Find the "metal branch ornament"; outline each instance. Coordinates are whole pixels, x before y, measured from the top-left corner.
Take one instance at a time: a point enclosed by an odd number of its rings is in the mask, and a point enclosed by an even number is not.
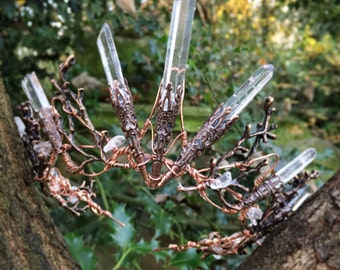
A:
[[[30,101],[22,103],[19,108],[22,114],[22,120],[17,116],[15,120],[32,164],[35,179],[43,184],[48,194],[56,199],[60,205],[79,215],[89,208],[97,215],[111,218],[124,227],[124,225],[96,202],[93,190],[94,177],[105,173],[114,167],[134,170],[140,173],[147,187],[153,189],[162,187],[172,180],[186,174],[190,175],[195,184],[191,186],[178,185],[177,192],[197,192],[209,204],[227,214],[238,213],[243,229],[229,236],[222,236],[215,231],[206,238],[197,242],[190,242],[185,245],[171,245],[166,248],[180,251],[190,248],[195,248],[203,252],[203,257],[212,254],[222,255],[246,252],[245,248],[253,243],[259,243],[274,225],[286,218],[306,196],[305,187],[306,182],[317,177],[317,171],[296,176],[316,157],[316,150],[309,148],[275,174],[275,169],[279,159],[278,154],[259,155],[257,149],[260,144],[277,137],[271,132],[278,127],[269,123],[273,112],[274,97],[266,97],[264,104],[264,119],[253,132],[248,124],[241,137],[230,150],[218,159],[212,159],[209,168],[195,168],[191,163],[225,134],[233,125],[242,111],[263,88],[273,76],[274,66],[266,64],[257,69],[235,92],[226,102],[218,107],[190,140],[185,129],[183,110],[183,102],[185,90],[185,75],[195,4],[194,0],[185,1],[175,0],[173,9],[163,78],[160,84],[153,108],[143,127],[139,129],[131,91],[123,76],[113,37],[108,24],[104,24],[97,39],[97,44],[107,80],[109,92],[113,109],[120,123],[124,135],[111,135],[107,130],[97,130],[90,118],[83,102],[84,88],[73,92],[65,74],[75,61],[74,56],[69,56],[59,68],[60,81],[52,80],[52,84],[57,91],[50,104],[34,72],[27,75],[22,82],[22,86]],[[181,132],[174,140],[181,140],[182,149],[174,160],[168,157],[176,117],[180,117]],[[87,130],[91,136],[89,144],[80,144],[76,137],[78,128]],[[147,152],[141,140],[150,129],[152,137],[151,152]],[[64,176],[64,172],[87,178],[80,186]],[[67,171],[57,168],[57,159],[63,160]],[[92,171],[94,162],[102,164],[100,171]],[[241,153],[244,159],[240,161],[234,161],[230,158]],[[211,192],[218,194],[214,198],[210,197]],[[249,183],[250,176],[255,179],[253,183]],[[245,147],[245,141],[252,147]]]

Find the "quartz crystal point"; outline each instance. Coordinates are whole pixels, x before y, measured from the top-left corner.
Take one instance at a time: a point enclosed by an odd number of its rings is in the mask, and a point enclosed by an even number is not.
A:
[[[228,171],[224,173],[219,177],[210,182],[210,188],[216,190],[222,189],[234,183],[233,182],[233,181],[231,173]]]
[[[21,83],[22,87],[32,106],[35,111],[38,112],[42,109],[45,108],[51,108],[50,104],[39,81],[34,71],[31,74],[27,74],[24,78]]]
[[[316,157],[317,153],[315,149],[313,148],[308,148],[299,155],[294,159],[287,164],[276,173],[276,176],[278,176],[281,182],[286,183],[294,177],[312,162]]]
[[[224,109],[230,107],[231,111],[226,118],[231,119],[238,115],[249,103],[261,90],[272,77],[273,76],[274,66],[270,64],[265,64],[255,71],[249,79],[239,87],[235,93],[223,104]]]
[[[100,55],[109,87],[110,88],[111,96],[115,105],[119,104],[119,95],[117,95],[117,90],[121,96],[126,100],[130,100],[130,93],[128,88],[127,88],[122,74],[121,67],[117,52],[111,31],[109,26],[106,22],[102,28],[98,37],[97,41],[97,45]]]
[[[163,100],[167,93],[166,87],[170,82],[174,90],[172,94],[171,102],[175,100],[175,93],[178,86],[182,87],[184,90],[184,85],[185,71],[188,57],[192,28],[193,19],[195,8],[195,0],[175,0],[173,6],[170,28],[170,31],[168,39],[167,51],[161,90],[161,100]]]
[[[263,217],[263,212],[260,208],[256,207],[250,207],[248,211],[247,212],[247,216],[249,219],[251,223],[251,225],[255,226],[257,225],[259,220]]]
[[[171,137],[177,114],[181,109],[184,93],[184,84],[185,72],[188,56],[191,34],[195,5],[195,0],[174,0],[173,9],[171,18],[170,31],[168,39],[167,51],[163,77],[157,96],[156,105],[157,114],[156,115],[155,136],[153,142],[153,147],[155,154],[155,158],[152,167],[152,177],[157,180],[160,176],[160,172],[162,167],[162,162],[163,157],[166,152]],[[183,120],[181,122],[183,126]]]
[[[289,201],[288,207],[289,205],[292,209],[292,211],[296,211],[302,204],[311,194],[308,191],[309,187],[307,186],[304,187],[297,191],[297,195],[295,198],[294,197],[290,203]]]
[[[267,64],[262,66],[242,85],[228,101],[218,107],[214,112],[205,122],[194,137],[193,137],[182,151],[176,161],[179,166],[183,166],[191,161],[214,143],[224,134],[226,130],[230,128],[237,116],[264,86],[272,77],[274,68],[272,65]]]
[[[39,118],[42,123],[42,127],[44,131],[47,135],[51,143],[58,153],[62,152],[61,147],[62,149],[62,139],[56,127],[53,117],[52,112],[52,108],[39,81],[34,71],[30,74],[27,74],[24,78],[21,83],[22,87],[28,98],[33,108],[38,114]]]
[[[107,153],[115,148],[117,148],[121,146],[125,143],[125,137],[121,135],[117,135],[110,139],[108,143],[105,145],[103,149],[104,153]]]
[[[26,128],[21,118],[17,116],[13,118],[15,119],[14,120],[17,126],[18,131],[21,138],[26,135],[26,131],[25,130]]]
[[[131,92],[123,77],[119,60],[112,34],[108,25],[105,23],[101,30],[97,40],[97,44],[109,87],[112,105],[115,112],[121,124],[121,127],[128,141],[128,145],[135,150],[134,155],[138,155],[139,159],[138,163],[142,162],[142,158],[141,154],[143,152],[138,135],[139,134],[136,114],[134,108],[133,100]],[[110,151],[110,146],[107,146],[105,150]]]

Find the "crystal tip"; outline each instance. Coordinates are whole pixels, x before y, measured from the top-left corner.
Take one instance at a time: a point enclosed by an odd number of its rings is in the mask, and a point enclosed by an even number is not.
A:
[[[270,71],[274,71],[275,68],[274,65],[270,64],[267,64],[263,65],[263,68]]]

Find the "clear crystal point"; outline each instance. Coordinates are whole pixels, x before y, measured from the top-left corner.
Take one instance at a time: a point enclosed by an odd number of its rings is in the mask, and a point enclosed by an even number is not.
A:
[[[228,171],[224,173],[219,177],[217,178],[212,180],[210,183],[210,188],[215,190],[222,189],[234,183],[233,182],[233,181],[231,173]]]
[[[117,135],[110,139],[106,145],[105,145],[103,149],[104,153],[108,153],[110,151],[115,148],[117,148],[121,146],[125,143],[125,137],[121,135]]]
[[[308,148],[278,171],[276,174],[280,179],[283,183],[286,183],[294,177],[299,173],[313,161],[316,157],[317,153],[315,149],[313,148]]]
[[[178,85],[184,84],[185,72],[188,57],[192,28],[193,19],[195,8],[195,0],[175,0],[173,5],[173,9],[171,18],[170,31],[168,39],[167,51],[163,77],[162,83],[161,98],[165,99],[164,98],[166,94],[166,87],[170,82],[172,85],[174,90],[176,90]]]
[[[302,204],[310,195],[309,191],[308,193],[309,186],[305,186],[297,191],[297,193],[296,197],[291,200],[288,204],[288,206],[292,208],[292,211],[296,211]]]
[[[35,111],[38,112],[42,109],[45,108],[49,108],[51,107],[49,102],[41,85],[34,71],[31,73],[26,75],[22,81],[21,83],[22,87],[32,106]]]
[[[261,220],[262,216],[263,216],[263,212],[260,208],[256,207],[250,207],[248,211],[247,212],[247,216],[249,219],[251,223],[251,225],[255,226],[257,225],[259,220]]]
[[[97,45],[101,58],[104,69],[109,85],[113,87],[113,81],[117,79],[120,83],[124,83],[124,79],[122,74],[121,67],[117,52],[111,31],[109,25],[105,22],[97,39]]]
[[[62,143],[62,139],[58,131],[53,118],[53,110],[36,75],[33,71],[31,74],[27,74],[22,81],[22,87],[26,94],[33,108],[38,114],[39,119],[42,121],[42,127],[44,131],[47,135],[54,148],[56,149],[57,153],[61,153]]]
[[[115,97],[117,97],[116,93],[119,92],[125,99],[129,99],[129,91],[126,86],[117,52],[113,38],[109,25],[106,22],[103,26],[97,39],[97,45],[100,55],[104,70],[114,103],[116,104],[120,101]]]
[[[226,108],[231,107],[231,112],[227,115],[228,119],[231,119],[238,115],[261,90],[272,77],[273,76],[274,66],[270,64],[266,64],[257,69],[248,80],[239,87],[236,91],[222,106]]]
[[[25,130],[26,128],[21,118],[17,116],[13,118],[15,119],[14,120],[17,126],[19,134],[21,138],[25,135],[26,135],[26,131]]]

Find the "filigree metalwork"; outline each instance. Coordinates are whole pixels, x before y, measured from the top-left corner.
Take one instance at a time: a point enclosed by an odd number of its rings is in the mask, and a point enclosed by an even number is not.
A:
[[[264,118],[253,131],[250,125],[246,126],[241,137],[230,150],[217,159],[212,159],[209,168],[195,168],[192,162],[226,133],[237,120],[239,114],[272,77],[274,68],[271,64],[262,65],[225,103],[220,105],[204,123],[197,133],[190,140],[185,129],[183,113],[184,79],[189,43],[187,33],[191,31],[193,12],[190,8],[195,1],[175,1],[174,14],[187,10],[183,17],[175,14],[171,29],[164,75],[157,94],[153,108],[143,127],[139,129],[131,91],[122,74],[118,56],[109,26],[104,24],[97,41],[106,76],[113,109],[120,123],[123,135],[112,135],[106,130],[97,130],[90,118],[84,103],[84,88],[73,91],[67,77],[67,72],[75,62],[75,58],[72,54],[59,68],[59,81],[51,80],[56,93],[49,103],[35,74],[27,75],[23,81],[23,87],[31,102],[22,103],[19,108],[22,114],[23,124],[16,118],[20,133],[33,166],[34,179],[44,184],[49,195],[53,196],[61,205],[77,215],[89,208],[96,214],[106,216],[124,225],[94,201],[95,195],[92,189],[94,181],[94,177],[105,173],[114,167],[134,170],[140,173],[147,187],[153,189],[162,187],[172,180],[187,174],[193,179],[194,185],[188,186],[178,185],[178,192],[196,192],[208,203],[226,214],[238,213],[242,226],[241,231],[228,236],[222,236],[216,231],[203,240],[182,245],[169,245],[169,249],[180,251],[190,248],[195,248],[203,252],[203,257],[213,254],[222,255],[246,252],[244,248],[253,243],[259,243],[273,226],[287,217],[301,197],[306,182],[317,177],[317,172],[307,173],[296,177],[316,156],[316,150],[309,148],[279,171],[275,172],[280,157],[274,153],[262,155],[257,150],[260,144],[277,138],[272,132],[278,127],[274,124],[269,124],[274,111],[274,98],[270,96],[264,100]],[[180,117],[181,131],[173,141],[180,140],[182,148],[175,159],[168,157],[176,116]],[[64,161],[66,172],[88,178],[89,184],[74,185],[57,167],[57,159]],[[90,135],[89,144],[80,144],[77,139],[77,129],[87,130]],[[151,152],[141,143],[144,135],[151,130]],[[236,155],[244,159],[236,161],[232,158]],[[264,207],[262,202],[270,200]],[[92,168],[101,168],[95,172]],[[99,163],[103,166],[92,166]],[[183,24],[179,20],[187,20]]]

